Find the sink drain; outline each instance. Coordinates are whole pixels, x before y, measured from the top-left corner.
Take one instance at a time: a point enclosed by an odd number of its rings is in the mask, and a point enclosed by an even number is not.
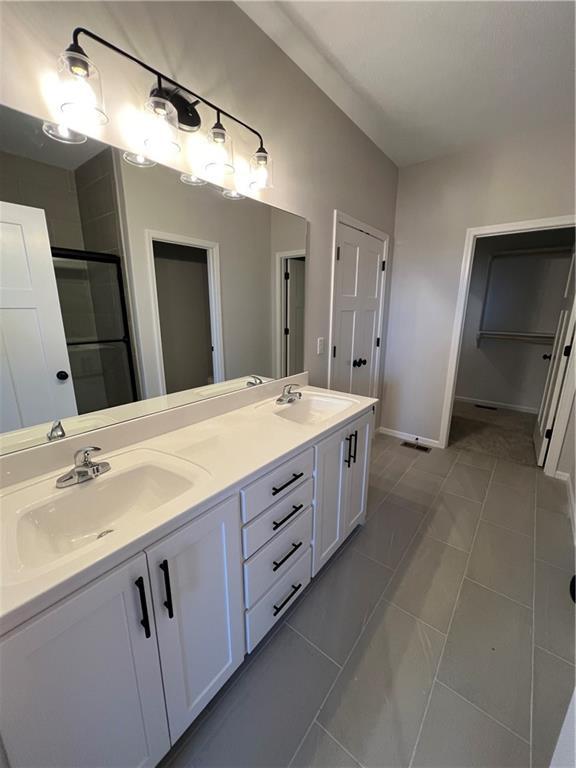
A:
[[[104,530],[97,535],[97,539],[100,539],[109,534],[112,533],[114,529],[108,529]]]

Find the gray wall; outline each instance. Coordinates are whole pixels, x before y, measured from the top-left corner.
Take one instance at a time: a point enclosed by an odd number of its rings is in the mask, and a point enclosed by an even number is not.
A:
[[[122,245],[119,220],[118,202],[116,192],[112,150],[107,148],[78,167],[75,174],[85,250],[122,256]]]
[[[41,162],[0,151],[0,199],[9,202],[44,209],[46,217],[50,243],[52,247],[74,248],[83,249],[83,239],[74,172]]]
[[[455,397],[536,412],[539,408],[549,365],[541,356],[551,351],[551,345],[532,344],[518,341],[483,340],[477,345],[477,334],[480,328],[494,238],[487,238],[478,242],[474,258],[460,357]],[[543,254],[524,258],[507,257],[497,265],[499,290],[494,302],[499,306],[491,306],[488,299],[484,323],[486,329],[555,333],[570,262],[569,255],[547,257]]]
[[[569,475],[569,480],[571,491],[573,505],[576,499],[576,443],[575,424],[576,420],[575,401],[573,401],[567,428],[558,465],[558,470]],[[576,537],[576,521],[574,517],[576,510],[572,509],[574,532]]]
[[[259,128],[275,161],[275,188],[261,197],[272,204],[301,215],[310,221],[310,257],[308,267],[307,318],[307,362],[313,384],[326,384],[328,356],[316,356],[316,336],[328,337],[329,324],[330,268],[333,211],[335,207],[390,234],[393,230],[398,168],[345,115],[235,4],[216,2],[146,2],[137,6],[129,2],[3,2],[2,68],[13,73],[4,84],[2,100],[11,107],[48,119],[52,112],[44,75],[52,71],[73,27],[86,26],[150,62]],[[98,135],[109,144],[126,147],[133,136],[128,120],[119,119],[129,109],[140,110],[143,97],[150,88],[150,76],[87,43],[100,67],[110,121]],[[237,157],[243,168],[255,148],[253,140],[236,132]]]
[[[497,143],[401,169],[399,183],[383,405],[381,426],[434,440],[439,439],[444,396],[447,383],[447,370],[466,232],[467,228],[570,214],[574,213],[574,187],[573,126],[569,125],[517,136],[514,140]]]

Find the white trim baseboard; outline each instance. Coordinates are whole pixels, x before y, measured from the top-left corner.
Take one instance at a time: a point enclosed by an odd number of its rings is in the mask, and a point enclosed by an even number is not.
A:
[[[412,442],[415,442],[428,447],[433,447],[435,448],[440,447],[440,441],[418,436],[383,427],[377,427],[376,432]]]
[[[478,399],[476,398],[461,396],[456,396],[453,400],[458,401],[493,407],[506,409],[523,413],[538,414],[539,410],[537,407],[532,407],[513,404],[495,401]]]
[[[564,481],[567,486],[569,501],[569,515],[572,528],[572,533],[576,544],[576,501],[574,497],[570,475],[568,472],[557,470],[554,475],[556,479]]]

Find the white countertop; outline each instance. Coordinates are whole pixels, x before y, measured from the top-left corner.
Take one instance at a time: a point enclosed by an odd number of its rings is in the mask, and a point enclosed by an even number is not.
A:
[[[275,411],[292,406],[261,405],[270,402],[270,398],[153,438],[107,454],[99,454],[97,460],[109,460],[114,473],[114,456],[120,465],[127,453],[141,449],[167,454],[176,459],[175,466],[185,471],[191,462],[203,468],[202,480],[186,489],[182,494],[140,518],[122,519],[111,534],[78,550],[71,556],[39,569],[14,568],[14,560],[5,549],[0,562],[0,635],[5,633],[137,553],[208,509],[220,500],[231,495],[270,465],[299,451],[372,407],[377,400],[353,395],[349,406],[319,423],[305,424],[278,417]],[[72,462],[57,471],[8,488],[0,496],[0,518],[3,546],[7,547],[14,538],[5,534],[11,522],[7,513],[11,497],[38,483],[52,483],[71,466]],[[307,386],[301,392],[324,394],[334,397],[339,393]],[[73,486],[67,493],[81,492],[81,486]],[[89,482],[107,482],[105,476]]]

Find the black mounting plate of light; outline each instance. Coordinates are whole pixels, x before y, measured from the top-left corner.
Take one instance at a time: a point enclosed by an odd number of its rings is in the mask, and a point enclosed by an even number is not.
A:
[[[199,99],[194,100],[185,95],[179,88],[175,88],[163,86],[162,88],[157,87],[153,87],[149,95],[163,98],[170,102],[176,110],[178,117],[178,128],[189,133],[197,131],[201,126],[201,118],[196,108],[200,101]]]

